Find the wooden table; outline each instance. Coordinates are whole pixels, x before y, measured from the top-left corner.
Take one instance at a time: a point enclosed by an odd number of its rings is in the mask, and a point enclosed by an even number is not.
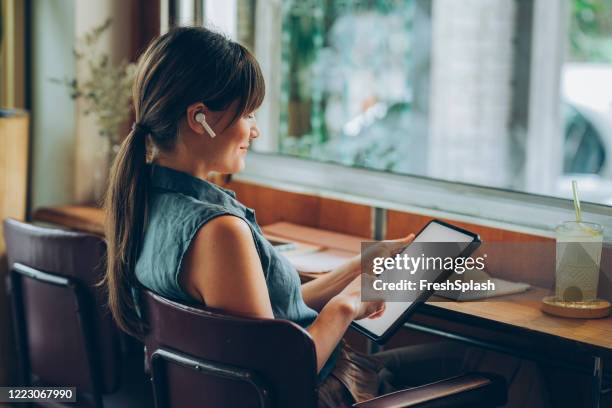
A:
[[[527,292],[479,301],[461,302],[449,301],[433,298],[421,307],[406,324],[407,328],[436,335],[501,352],[589,374],[592,378],[593,394],[593,406],[598,406],[603,380],[612,378],[612,317],[588,320],[559,318],[545,314],[540,310],[540,300],[549,293],[546,289],[532,288]],[[289,224],[264,227],[264,231],[276,236],[298,241],[308,235],[307,244],[313,244],[312,239],[316,240],[322,249],[340,251],[341,256],[349,257],[359,253],[360,243],[365,238],[355,237]],[[102,234],[103,215],[99,209],[71,206],[67,207],[41,209],[34,214],[34,220],[60,224],[66,227]]]
[[[528,292],[480,301],[456,302],[429,300],[426,305],[452,313],[471,316],[511,326],[519,327],[523,330],[537,332],[580,343],[603,354],[612,353],[612,316],[600,319],[571,319],[552,316],[541,312],[540,307],[542,298],[550,295],[549,291],[541,288],[531,288]]]

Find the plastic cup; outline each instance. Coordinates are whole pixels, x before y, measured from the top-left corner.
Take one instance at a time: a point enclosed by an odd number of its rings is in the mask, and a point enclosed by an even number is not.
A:
[[[601,225],[593,223],[570,221],[566,221],[555,228],[556,240],[556,298],[561,301],[572,302],[588,302],[597,299],[597,293],[603,238],[603,229]]]

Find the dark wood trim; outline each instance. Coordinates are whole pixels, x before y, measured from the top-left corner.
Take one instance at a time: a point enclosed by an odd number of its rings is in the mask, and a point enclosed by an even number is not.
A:
[[[156,38],[160,33],[160,0],[134,0],[130,2],[131,22],[132,31],[131,36],[131,43],[130,60],[136,61],[140,55],[146,48],[152,39]]]

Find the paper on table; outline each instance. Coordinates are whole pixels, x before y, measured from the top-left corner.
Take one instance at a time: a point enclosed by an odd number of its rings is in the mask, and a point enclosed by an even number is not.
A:
[[[320,251],[324,249],[322,246],[313,245],[301,242],[297,240],[281,236],[269,234],[264,232],[265,239],[271,240],[291,242],[296,245],[294,249],[282,251],[283,255],[287,256],[300,254],[307,253],[311,253]]]

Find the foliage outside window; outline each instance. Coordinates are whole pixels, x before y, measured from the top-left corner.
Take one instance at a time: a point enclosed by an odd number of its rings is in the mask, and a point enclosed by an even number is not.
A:
[[[571,3],[571,13],[569,33],[569,60],[574,61],[608,63],[612,63],[612,0],[573,0]]]
[[[406,138],[405,126],[409,124],[413,101],[413,91],[410,75],[412,60],[412,32],[415,9],[413,0],[387,1],[309,1],[283,2],[282,62],[281,71],[283,75],[281,98],[280,152],[285,153],[383,170],[394,170],[402,164],[397,147]]]

